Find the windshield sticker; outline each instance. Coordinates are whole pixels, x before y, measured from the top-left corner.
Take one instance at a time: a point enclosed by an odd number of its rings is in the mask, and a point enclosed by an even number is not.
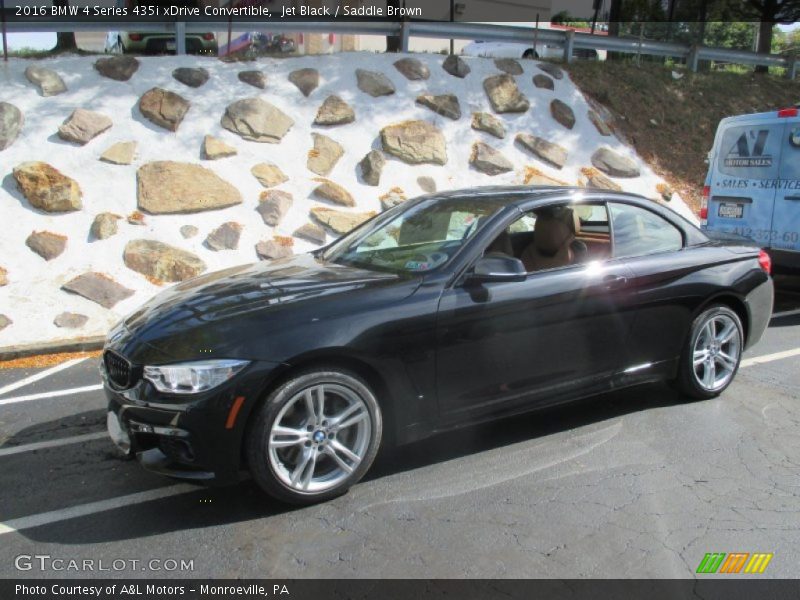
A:
[[[729,151],[724,160],[725,167],[772,167],[772,156],[764,153],[769,133],[768,129],[761,130],[753,130],[743,133]]]
[[[415,271],[425,271],[430,269],[430,265],[428,262],[416,261],[407,261],[404,267],[408,270]]]

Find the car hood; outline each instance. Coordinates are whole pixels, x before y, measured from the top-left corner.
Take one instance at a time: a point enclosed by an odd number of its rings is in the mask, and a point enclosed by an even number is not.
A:
[[[211,322],[225,322],[223,327],[238,344],[259,332],[253,330],[254,323],[264,324],[272,314],[279,314],[283,325],[293,318],[291,308],[314,304],[315,315],[329,318],[355,309],[350,301],[330,302],[336,296],[368,293],[369,303],[398,301],[414,292],[422,278],[367,270],[321,261],[311,254],[303,254],[283,259],[239,266],[201,276],[178,284],[156,296],[125,319],[125,335],[120,337],[126,346],[135,341],[136,346],[144,344],[162,351],[173,358],[185,358],[194,338],[200,344],[199,337],[192,332],[202,331]],[[181,344],[175,344],[175,338],[181,338]],[[222,350],[217,341],[216,350]]]

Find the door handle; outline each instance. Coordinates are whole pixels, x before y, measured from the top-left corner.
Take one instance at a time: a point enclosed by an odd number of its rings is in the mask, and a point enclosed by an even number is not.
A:
[[[606,289],[611,290],[618,289],[626,285],[628,280],[626,276],[610,274],[604,277],[603,280]]]
[[[800,201],[800,195],[792,195],[790,196],[785,196],[784,198],[785,200],[796,201]]]

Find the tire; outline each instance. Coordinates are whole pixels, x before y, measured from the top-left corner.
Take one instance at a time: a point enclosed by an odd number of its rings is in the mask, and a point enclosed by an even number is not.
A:
[[[719,396],[733,381],[738,370],[744,345],[743,327],[739,316],[725,305],[715,305],[706,309],[693,320],[680,360],[678,376],[674,383],[677,390],[694,399],[709,399]]]
[[[246,456],[251,474],[262,490],[278,500],[297,505],[307,505],[325,501],[341,495],[362,478],[373,462],[380,446],[382,435],[382,414],[376,398],[369,385],[354,373],[337,369],[315,369],[299,373],[271,392],[257,414],[246,440]],[[317,410],[322,397],[323,411]]]

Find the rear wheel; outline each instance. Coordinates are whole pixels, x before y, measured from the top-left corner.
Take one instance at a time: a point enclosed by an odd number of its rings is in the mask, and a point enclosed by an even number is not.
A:
[[[300,374],[278,387],[263,405],[249,434],[246,448],[249,467],[255,480],[264,491],[281,500],[296,504],[310,504],[330,499],[344,493],[367,472],[377,453],[382,435],[381,412],[374,394],[366,383],[355,374],[338,370],[313,370]]]
[[[723,305],[715,305],[702,312],[694,321],[682,356],[676,383],[680,391],[695,399],[706,399],[716,397],[730,385],[734,378],[738,369],[744,344],[743,329],[740,319],[734,311]]]

